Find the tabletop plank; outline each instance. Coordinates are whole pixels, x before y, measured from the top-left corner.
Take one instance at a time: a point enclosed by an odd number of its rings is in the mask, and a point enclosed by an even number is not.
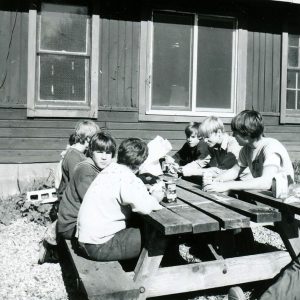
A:
[[[243,199],[243,198],[260,202],[271,206],[277,208],[282,211],[289,212],[297,214],[300,214],[300,202],[286,203],[282,199],[274,198],[272,195],[271,191],[263,191],[255,190],[251,191],[247,190],[249,191],[236,191],[236,192],[239,196],[239,198]]]
[[[200,190],[200,186],[194,183],[183,180],[178,180],[177,185],[192,192],[196,194],[204,197],[214,202],[224,206],[246,216],[250,218],[254,222],[259,223],[272,222],[276,222],[281,220],[281,213],[275,208],[267,205],[263,206],[257,206],[256,204],[252,204],[244,201],[240,201],[243,199],[238,199],[228,196],[224,194],[212,192],[210,193]]]
[[[161,210],[153,212],[149,215],[145,215],[143,216],[146,221],[152,225],[158,230],[165,235],[170,235],[183,233],[192,232],[192,226],[191,222],[182,217],[178,215],[166,208],[161,209]]]
[[[202,196],[181,188],[177,186],[177,194],[178,198],[194,207],[215,219],[219,222],[221,227],[225,229],[230,229],[248,227],[250,226],[250,221],[249,217],[247,217],[214,202]]]
[[[193,230],[192,228],[193,233],[200,233],[207,232],[216,231],[220,229],[219,224],[219,222],[201,211],[197,209],[178,199],[176,202],[172,203],[163,203],[164,206],[173,212],[191,222],[192,226]]]

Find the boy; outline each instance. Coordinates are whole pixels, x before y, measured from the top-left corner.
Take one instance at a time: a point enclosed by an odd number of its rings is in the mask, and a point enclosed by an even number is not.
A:
[[[185,128],[186,142],[183,146],[178,152],[174,154],[172,158],[166,156],[166,162],[171,164],[171,165],[175,163],[175,168],[179,169],[176,164],[182,167],[181,169],[184,176],[189,176],[194,175],[193,170],[205,167],[209,158],[209,153],[207,144],[203,140],[199,133],[199,127],[200,123],[192,122]]]
[[[85,161],[79,163],[75,168],[74,174],[66,188],[59,206],[57,228],[60,235],[67,239],[72,239],[75,235],[77,218],[79,209],[85,194],[90,185],[100,171],[107,167],[115,156],[116,150],[116,141],[107,133],[99,132],[92,136],[89,144],[88,157]]]
[[[230,169],[217,177],[211,185],[206,186],[207,191],[225,192],[231,190],[257,189],[264,190],[269,190],[272,184],[272,180],[275,175],[280,172],[284,172],[293,179],[294,175],[293,167],[287,151],[284,147],[278,140],[271,138],[267,138],[263,136],[264,128],[263,120],[261,115],[259,112],[252,110],[244,110],[232,119],[231,126],[233,133],[242,149],[240,153],[238,162]],[[242,181],[234,181],[246,167],[249,167],[251,173],[254,178]]]
[[[141,233],[140,229],[126,226],[132,211],[142,214],[148,214],[155,210],[161,209],[159,202],[163,199],[163,194],[162,190],[153,190],[152,195],[149,194],[146,187],[140,179],[135,175],[138,171],[140,166],[146,159],[148,155],[148,149],[146,143],[140,139],[136,138],[130,138],[123,141],[118,150],[117,163],[112,163],[99,174],[92,183],[85,196],[78,215],[77,232],[79,244],[79,248],[84,255],[93,260],[102,261],[121,260],[130,259],[138,256],[141,249]]]
[[[59,204],[62,198],[63,193],[68,183],[73,175],[75,167],[78,163],[86,159],[85,151],[87,150],[90,137],[94,135],[99,129],[98,125],[94,122],[89,120],[85,120],[77,123],[75,127],[75,133],[74,144],[68,148],[64,157],[61,165],[62,171],[62,177],[57,192],[58,202],[54,203],[51,209],[50,213],[50,217],[53,222],[47,229],[45,236],[40,243],[39,256],[39,264],[45,263],[45,259],[49,259],[52,263],[57,261],[57,256],[55,252],[55,248],[51,247],[57,245],[56,237],[57,223],[57,215]]]

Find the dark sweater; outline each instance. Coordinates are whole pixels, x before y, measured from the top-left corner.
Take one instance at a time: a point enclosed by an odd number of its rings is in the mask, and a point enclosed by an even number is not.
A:
[[[89,187],[92,182],[99,173],[100,169],[96,166],[91,158],[89,158],[84,161],[80,163],[75,167],[74,174],[71,179],[64,192],[59,206],[58,219],[58,232],[62,233],[68,231],[76,227],[78,213],[85,194]]]
[[[67,185],[72,177],[74,173],[75,167],[78,163],[83,161],[87,158],[85,154],[74,148],[70,147],[67,151],[63,159],[62,166],[62,177],[58,190],[58,196],[59,202],[62,198],[63,193],[65,190]]]
[[[203,159],[209,155],[210,153],[208,149],[208,145],[202,140],[200,140],[198,144],[194,147],[190,147],[187,142],[183,145],[183,146],[178,152],[173,155],[173,159],[174,158],[176,163],[177,163],[181,166],[183,166],[191,162],[199,159]]]

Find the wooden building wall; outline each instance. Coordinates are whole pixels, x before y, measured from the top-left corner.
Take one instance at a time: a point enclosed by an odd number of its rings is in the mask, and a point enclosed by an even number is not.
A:
[[[0,15],[0,163],[25,163],[54,162],[59,160],[59,155],[66,145],[70,134],[78,119],[26,118],[27,44],[28,13],[2,10]],[[170,140],[175,151],[184,143],[184,123],[148,122],[139,122],[138,117],[138,84],[140,23],[138,19],[117,18],[107,14],[101,17],[99,107],[99,114],[97,122],[100,127],[107,128],[119,142],[126,137],[134,136],[143,138],[148,141],[158,135]],[[246,16],[248,29],[247,96],[246,107],[257,109],[264,114],[266,126],[266,135],[277,138],[287,146],[292,159],[300,159],[300,127],[296,125],[283,125],[279,124],[280,89],[281,21],[279,26],[275,26],[276,18],[272,22],[271,13],[267,21],[250,10]],[[225,126],[229,131],[229,123]]]

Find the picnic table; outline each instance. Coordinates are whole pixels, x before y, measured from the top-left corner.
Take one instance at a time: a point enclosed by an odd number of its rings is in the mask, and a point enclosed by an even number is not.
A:
[[[250,191],[235,192],[239,199],[222,194],[204,192],[198,184],[181,179],[177,183],[177,202],[163,203],[164,208],[142,218],[146,227],[146,236],[145,243],[133,272],[126,272],[120,267],[118,262],[90,262],[92,266],[87,268],[87,262],[72,251],[73,259],[77,267],[79,278],[85,287],[89,299],[139,299],[208,289],[270,279],[277,275],[300,251],[299,227],[298,220],[295,216],[300,213],[300,203],[285,203],[280,199],[273,198],[270,192]],[[200,250],[206,248],[211,252],[211,259],[184,264],[175,262],[171,264],[163,265],[164,260],[170,253],[168,246],[177,239],[184,240],[187,236],[199,240]],[[274,224],[275,230],[279,233],[285,245],[287,250],[252,251],[252,226],[261,226]],[[229,255],[225,250],[235,249],[231,239],[227,240],[228,233],[233,234],[240,231],[246,233],[241,240],[248,252],[229,251]],[[201,239],[202,234],[215,236],[222,242],[220,244]],[[91,268],[95,269],[91,277],[88,272]],[[98,279],[97,273],[101,273]],[[82,262],[83,268],[79,267]],[[107,279],[110,272],[111,276]]]

